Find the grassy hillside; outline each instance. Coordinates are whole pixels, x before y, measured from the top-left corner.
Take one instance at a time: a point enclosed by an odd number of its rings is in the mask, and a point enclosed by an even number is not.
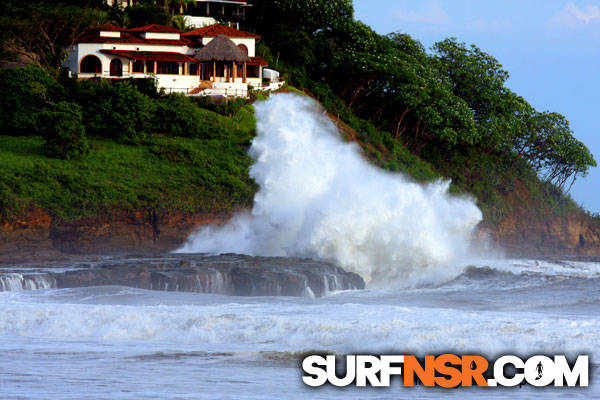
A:
[[[119,144],[111,140],[93,140],[91,144],[94,150],[82,160],[65,160],[47,157],[42,150],[43,140],[38,136],[3,136],[0,142],[0,205],[2,213],[6,216],[18,211],[28,204],[43,207],[56,216],[68,219],[84,216],[90,216],[113,209],[143,209],[147,208],[188,211],[217,211],[248,207],[251,203],[255,187],[248,175],[250,160],[245,153],[244,148],[224,141],[181,138],[152,137],[137,146]]]

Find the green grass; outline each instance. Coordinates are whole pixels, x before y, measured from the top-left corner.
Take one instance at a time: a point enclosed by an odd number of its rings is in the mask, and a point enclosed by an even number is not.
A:
[[[143,144],[135,146],[118,144],[111,140],[91,140],[93,148],[89,155],[78,161],[63,160],[46,157],[42,150],[43,140],[37,136],[20,137],[10,136],[0,136],[0,210],[5,216],[17,213],[25,206],[29,204],[44,208],[57,217],[67,219],[96,215],[116,209],[134,210],[147,208],[198,212],[227,210],[250,206],[256,187],[248,176],[248,169],[251,164],[243,146],[230,139],[211,139],[167,138],[155,135],[149,137]]]

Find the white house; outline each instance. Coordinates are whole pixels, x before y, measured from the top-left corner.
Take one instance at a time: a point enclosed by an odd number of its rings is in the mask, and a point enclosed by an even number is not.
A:
[[[125,29],[112,25],[103,25],[91,29],[83,36],[76,39],[68,49],[69,55],[63,64],[71,76],[82,79],[95,77],[113,79],[155,77],[159,87],[168,92],[177,92],[202,95],[247,96],[249,85],[257,89],[269,90],[281,87],[279,82],[263,81],[262,71],[267,64],[265,60],[256,56],[256,40],[261,39],[259,35],[220,25],[213,25],[193,30],[185,33],[175,28],[157,25],[151,25],[130,29]],[[222,59],[214,58],[217,46]],[[218,38],[218,42],[204,49],[212,41]]]

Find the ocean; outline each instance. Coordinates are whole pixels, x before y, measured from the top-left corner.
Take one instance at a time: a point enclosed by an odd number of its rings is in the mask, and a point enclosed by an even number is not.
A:
[[[600,343],[600,263],[567,261],[511,260],[497,259],[468,267],[456,278],[441,284],[399,289],[373,289],[331,292],[320,298],[300,297],[239,297],[210,294],[156,291],[117,286],[6,291],[0,292],[0,397],[4,399],[273,399],[388,398],[525,398],[600,397],[599,372],[594,362]],[[454,389],[403,388],[400,381],[385,389],[333,388],[308,389],[302,382],[301,359],[308,353],[339,354],[438,354],[449,352],[460,354],[481,354],[491,358],[507,353],[528,356],[534,354],[590,354],[592,365],[589,388],[534,388],[526,386],[509,389],[467,388]]]

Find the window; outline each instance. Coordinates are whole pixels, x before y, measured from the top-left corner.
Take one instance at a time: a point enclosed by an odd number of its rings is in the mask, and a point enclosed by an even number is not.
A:
[[[84,57],[81,61],[80,66],[80,73],[101,73],[102,69],[101,62],[99,58],[93,55],[89,55]]]
[[[247,66],[247,77],[250,78],[259,78],[260,76],[260,67],[258,66]]]
[[[144,62],[142,61],[137,60],[133,62],[132,68],[132,72],[137,73],[143,73],[144,71]]]
[[[246,55],[248,55],[248,49],[246,45],[242,44],[238,44],[237,47],[241,49],[245,54]]]
[[[198,64],[194,63],[190,63],[189,68],[189,75],[198,75]]]
[[[157,67],[157,73],[160,74],[169,74],[178,75],[179,73],[179,63],[175,62],[160,62],[159,60]]]
[[[154,73],[154,61],[146,61],[146,69],[147,73]]]

